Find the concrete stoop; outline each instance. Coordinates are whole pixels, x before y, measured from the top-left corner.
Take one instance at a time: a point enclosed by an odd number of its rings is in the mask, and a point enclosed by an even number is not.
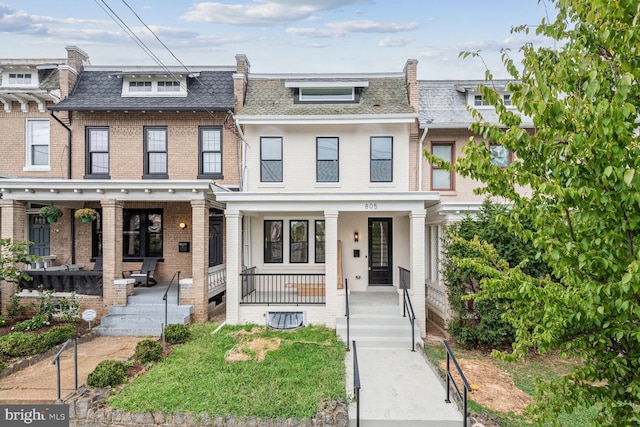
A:
[[[160,336],[162,332],[162,326],[165,322],[165,304],[162,297],[166,288],[135,289],[136,294],[128,297],[126,306],[110,306],[109,314],[101,319],[101,324],[95,329],[98,334],[104,336]],[[176,292],[170,292],[167,307],[167,324],[188,324],[194,311],[193,305],[176,305]]]

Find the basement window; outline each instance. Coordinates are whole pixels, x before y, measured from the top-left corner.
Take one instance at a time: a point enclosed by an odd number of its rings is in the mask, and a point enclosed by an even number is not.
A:
[[[276,312],[266,312],[267,323],[267,327],[278,330],[292,330],[297,329],[304,326],[306,322],[304,312],[285,312],[280,311]]]

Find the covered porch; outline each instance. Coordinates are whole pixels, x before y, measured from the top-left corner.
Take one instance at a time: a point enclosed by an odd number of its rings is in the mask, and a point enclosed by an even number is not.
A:
[[[411,272],[411,283],[424,283],[426,254],[425,233],[426,209],[438,204],[439,194],[430,192],[360,193],[216,193],[216,200],[226,203],[227,281],[227,322],[232,324],[249,323],[263,323],[270,312],[303,311],[308,322],[336,328],[336,316],[343,316],[345,308],[344,281],[348,280],[350,291],[361,292],[384,289],[396,293],[398,301],[402,300],[399,266]],[[426,316],[423,304],[415,303],[420,331],[424,334]],[[409,291],[414,301],[424,301],[424,286],[413,286]]]

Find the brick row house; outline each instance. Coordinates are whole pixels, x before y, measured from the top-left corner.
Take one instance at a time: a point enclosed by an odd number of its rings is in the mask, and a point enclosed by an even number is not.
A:
[[[137,292],[121,281],[123,271],[139,268],[146,258],[158,261],[154,279],[166,285],[179,270],[182,278],[180,303],[191,307],[191,321],[205,321],[213,283],[226,282],[227,323],[316,323],[338,328],[345,311],[346,283],[352,293],[392,295],[401,316],[405,286],[415,309],[417,332],[424,337],[428,319],[443,327],[447,320],[446,294],[438,271],[442,226],[478,208],[482,201],[471,192],[477,184],[432,167],[421,154],[426,150],[453,161],[470,136],[467,103],[483,108],[476,91],[481,81],[417,81],[417,60],[408,60],[402,72],[339,74],[251,74],[248,58],[237,54],[235,66],[180,68],[91,66],[82,50],[70,46],[67,60],[42,60],[40,81],[60,86],[55,95],[16,95],[3,83],[0,98],[6,107],[0,118],[3,128],[12,128],[0,137],[2,150],[14,150],[24,163],[2,158],[0,174],[2,236],[35,241],[33,252],[49,258],[54,265],[81,265],[86,272],[101,264],[100,290],[93,295],[81,295],[81,303],[105,317],[113,306],[126,306]],[[3,82],[17,82],[32,65],[2,60]],[[37,214],[40,206],[55,205],[65,213],[57,223],[47,225]],[[88,207],[96,209],[99,218],[88,224],[73,218],[75,210]],[[39,160],[38,138],[48,139],[48,165],[35,165]],[[495,146],[496,162],[509,162],[509,154]],[[3,283],[3,309],[15,288]],[[506,97],[505,82],[497,82]],[[32,92],[45,90],[34,84]]]

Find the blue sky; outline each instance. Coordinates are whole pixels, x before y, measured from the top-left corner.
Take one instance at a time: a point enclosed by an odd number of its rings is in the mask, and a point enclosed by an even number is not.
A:
[[[87,52],[93,65],[156,65],[153,61],[103,9],[111,8],[166,65],[179,65],[175,58],[146,30],[131,9],[147,24],[182,63],[189,65],[235,65],[235,54],[242,53],[248,56],[252,73],[284,73],[401,72],[408,58],[418,59],[418,79],[483,79],[485,69],[481,59],[458,59],[458,52],[480,50],[485,61],[497,78],[507,77],[500,62],[500,48],[511,48],[513,57],[518,58],[518,49],[525,41],[541,45],[549,42],[530,35],[510,34],[511,27],[524,24],[536,26],[547,13],[553,17],[553,6],[548,4],[549,11],[535,0],[222,0],[213,1],[156,0],[0,0],[0,58],[54,58],[66,56],[64,46],[75,45]]]

